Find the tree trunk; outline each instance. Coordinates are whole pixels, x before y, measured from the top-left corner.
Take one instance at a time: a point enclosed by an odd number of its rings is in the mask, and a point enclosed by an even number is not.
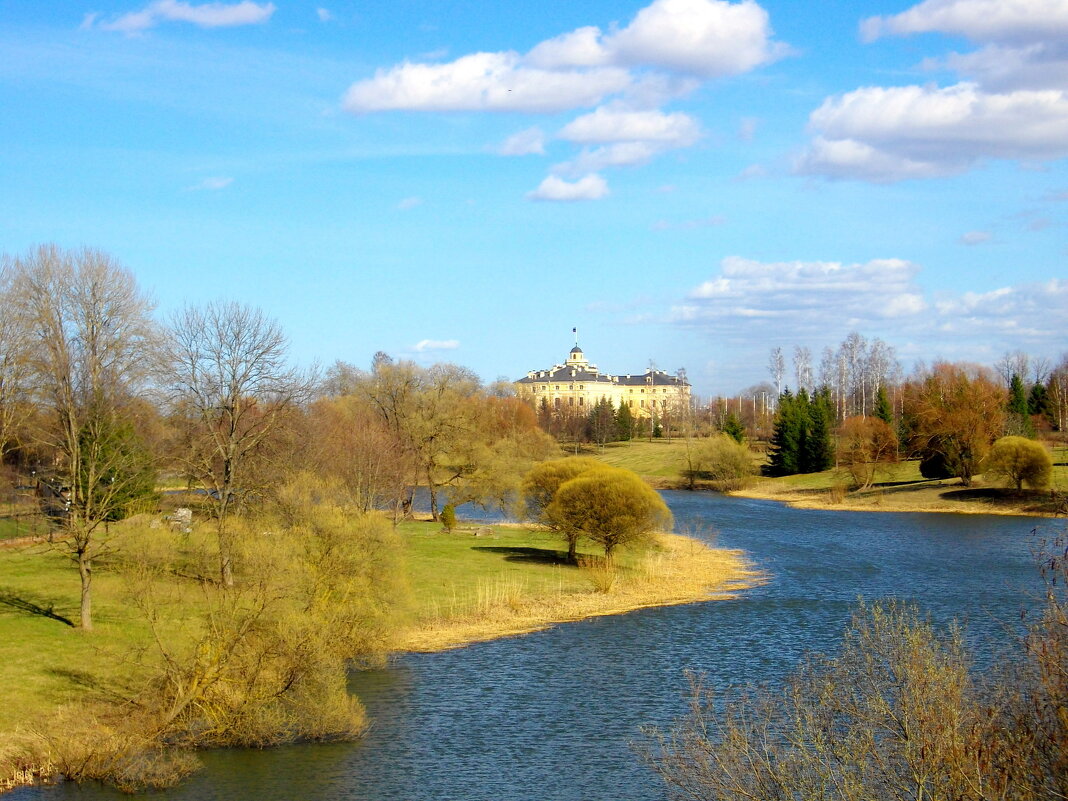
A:
[[[430,470],[428,468],[427,473],[428,488],[430,496],[430,509],[433,521],[439,521],[439,515],[437,505],[437,495],[435,485],[434,485]]]
[[[220,569],[220,581],[224,587],[230,588],[234,587],[233,566],[233,558],[231,534],[227,527],[225,518],[219,518],[218,523],[218,538]]]
[[[81,583],[80,606],[81,628],[85,631],[91,631],[93,627],[92,622],[91,597],[90,593],[92,576],[90,559],[87,553],[83,551],[78,553],[78,564]]]
[[[569,564],[577,564],[577,542],[578,538],[575,534],[571,536],[568,536],[568,553],[567,560]]]

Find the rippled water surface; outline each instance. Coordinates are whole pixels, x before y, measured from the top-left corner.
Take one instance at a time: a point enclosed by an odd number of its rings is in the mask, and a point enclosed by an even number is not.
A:
[[[661,799],[658,782],[633,753],[641,725],[666,723],[684,712],[685,669],[704,671],[713,685],[779,680],[806,650],[833,651],[856,598],[900,597],[916,601],[941,622],[955,616],[967,623],[967,637],[983,659],[1005,640],[1038,584],[1030,553],[1036,521],[1063,528],[1063,524],[1026,518],[965,515],[852,513],[789,509],[775,503],[671,491],[664,494],[680,526],[712,526],[719,545],[745,549],[771,580],[733,600],[642,611],[559,626],[551,630],[436,654],[402,656],[388,669],[354,675],[352,685],[376,722],[368,737],[356,744],[297,746],[265,751],[229,751],[204,754],[206,769],[179,789],[162,794],[166,799],[281,799],[565,801]],[[12,799],[121,798],[110,791],[62,786],[19,791]]]

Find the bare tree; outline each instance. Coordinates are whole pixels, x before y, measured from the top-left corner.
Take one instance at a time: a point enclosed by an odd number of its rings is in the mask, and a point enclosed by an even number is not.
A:
[[[811,350],[807,347],[803,346],[795,346],[793,357],[797,390],[803,389],[810,393],[814,390],[812,358]]]
[[[66,535],[61,541],[78,565],[81,582],[81,628],[92,629],[91,594],[92,562],[105,546],[97,532],[100,525],[120,513],[120,506],[127,503],[134,484],[144,481],[147,458],[121,413],[144,376],[155,338],[149,315],[152,305],[138,288],[132,275],[106,254],[95,250],[65,251],[53,245],[45,245],[14,262],[10,312],[34,344],[28,353],[28,368],[37,393],[36,401],[45,412],[44,425],[36,436],[59,454],[58,494],[65,494],[68,502],[63,515]]]
[[[1009,385],[1014,374],[1024,378],[1028,377],[1030,370],[1030,357],[1021,350],[1006,352],[994,365],[996,371],[1003,380],[1005,386]]]
[[[848,369],[848,390],[852,404],[851,410],[865,417],[867,410],[867,378],[866,369],[868,344],[865,338],[857,332],[851,332],[843,342],[841,347]]]
[[[772,376],[775,382],[776,388],[776,397],[782,394],[783,379],[785,374],[785,358],[781,347],[775,347],[770,352],[768,366],[769,372]]]
[[[376,355],[371,373],[358,389],[358,393],[367,400],[420,464],[415,480],[428,486],[432,518],[438,520],[438,497],[441,490],[458,482],[472,470],[474,463],[473,451],[483,439],[478,430],[478,408],[471,400],[479,390],[479,379],[470,370],[451,364],[436,364],[424,369],[408,361],[396,362],[382,354],[383,359]]]
[[[233,511],[262,488],[263,467],[271,461],[271,448],[285,430],[289,415],[310,397],[314,377],[289,365],[287,358],[287,340],[278,323],[258,310],[233,302],[212,302],[203,307],[187,307],[173,316],[167,330],[165,382],[178,415],[185,417],[188,435],[184,460],[188,473],[204,484],[217,522],[221,581],[227,586],[233,586],[233,545],[227,520]]]
[[[31,408],[28,397],[30,376],[29,353],[30,341],[27,328],[15,313],[11,313],[18,303],[11,285],[15,268],[12,262],[6,259],[0,265],[0,464],[18,436]]]

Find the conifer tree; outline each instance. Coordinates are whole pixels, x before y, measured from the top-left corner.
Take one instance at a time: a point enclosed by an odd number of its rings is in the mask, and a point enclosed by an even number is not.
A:
[[[1028,400],[1022,379],[1018,373],[1013,373],[1010,380],[1009,397],[1007,405],[1008,417],[1006,421],[1007,434],[1034,437],[1034,428],[1030,418]]]
[[[804,437],[804,421],[799,413],[797,400],[787,388],[779,397],[778,409],[773,426],[767,473],[774,476],[790,475],[799,472],[799,455]]]
[[[734,412],[730,412],[724,422],[721,430],[740,444],[744,444],[746,431],[744,426]]]
[[[877,394],[874,412],[874,416],[893,428],[893,411],[884,386],[880,385],[878,389]]]
[[[634,431],[634,419],[629,406],[626,401],[621,401],[620,406],[615,415],[617,433],[616,434],[617,440],[622,441],[628,441],[632,439]]]
[[[830,468],[834,463],[834,451],[831,435],[833,416],[829,391],[824,389],[816,393],[810,401],[803,390],[799,393],[799,400],[803,395],[807,405],[806,411],[807,423],[801,459],[800,472],[819,472]]]

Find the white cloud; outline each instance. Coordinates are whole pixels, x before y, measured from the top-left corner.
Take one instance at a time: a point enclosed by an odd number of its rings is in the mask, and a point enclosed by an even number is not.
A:
[[[996,341],[1000,348],[1058,346],[1068,322],[1068,281],[1056,279],[1041,283],[1002,287],[988,292],[928,293],[919,284],[920,266],[900,259],[878,259],[863,263],[815,262],[764,262],[734,257],[722,260],[718,273],[694,288],[668,313],[668,320],[677,325],[736,340],[767,342],[768,322],[774,322],[774,342],[821,342],[828,344],[851,330],[863,330],[867,335],[926,342],[928,353],[955,339],[967,343]]]
[[[214,177],[208,177],[204,179],[196,185],[189,187],[190,191],[205,190],[214,191],[223,189],[231,185],[233,181],[233,177],[226,177],[216,176]]]
[[[607,96],[622,91],[631,82],[626,70],[611,68],[587,70],[548,70],[526,67],[515,52],[471,54],[444,64],[404,63],[387,70],[378,70],[373,78],[352,84],[343,100],[343,107],[350,112],[361,113],[390,110],[445,111],[512,111],[550,113],[578,107],[595,105]]]
[[[539,43],[524,56],[512,51],[473,53],[443,64],[405,62],[376,72],[374,77],[354,83],[346,93],[342,106],[355,113],[391,110],[446,111],[518,111],[546,113],[595,105],[611,94],[633,93],[634,99],[653,104],[693,89],[697,84],[684,76],[707,78],[742,73],[783,56],[786,49],[772,42],[767,13],[753,0],[731,3],[720,0],[653,0],[627,27],[604,34],[598,27],[588,26]],[[675,76],[664,76],[657,71],[667,71]]]
[[[583,149],[574,159],[556,164],[551,168],[553,173],[572,176],[596,172],[606,168],[634,166],[646,163],[665,149],[653,143],[643,142],[623,142],[592,149]]]
[[[868,42],[883,36],[935,32],[952,34],[983,42],[1030,42],[1048,40],[1052,35],[1068,39],[1068,4],[1061,0],[926,0],[902,13],[887,17],[872,17],[861,22],[861,34]]]
[[[810,126],[818,135],[796,166],[798,172],[881,181],[944,175],[965,170],[984,158],[1050,160],[1068,156],[1068,94],[1058,90],[1023,90],[1000,94],[984,92],[974,84],[963,83],[944,88],[912,86],[886,88],[868,87],[826,100],[810,117]]]
[[[527,53],[525,61],[532,66],[549,69],[602,66],[609,63],[609,57],[603,44],[601,30],[595,26],[586,26],[540,43]]]
[[[320,22],[326,22],[330,21],[334,19],[332,12],[325,8],[319,6],[316,11],[317,16]]]
[[[429,351],[450,350],[454,350],[460,347],[460,341],[455,339],[441,340],[424,339],[413,346],[412,350],[418,353],[424,353]]]
[[[679,112],[668,114],[655,110],[637,111],[605,107],[601,107],[592,112],[581,116],[566,125],[557,135],[562,139],[583,144],[633,141],[661,143],[676,147],[686,146],[694,143],[701,135],[699,124],[689,115]]]
[[[606,181],[600,176],[596,174],[589,174],[574,182],[568,182],[555,175],[551,175],[545,178],[535,190],[527,194],[527,199],[543,201],[568,201],[597,200],[607,196],[609,192]]]
[[[554,165],[553,172],[575,176],[612,167],[631,166],[645,163],[666,150],[690,146],[701,137],[699,124],[689,115],[682,113],[667,114],[656,110],[637,111],[620,108],[601,107],[572,121],[557,134],[558,138],[582,144],[603,144],[604,146],[591,149],[585,148],[575,159]]]
[[[596,26],[586,26],[538,44],[527,55],[528,63],[551,69],[613,65],[632,67],[650,67],[706,78],[742,73],[780,58],[788,52],[787,48],[772,42],[767,12],[752,0],[734,3],[717,0],[656,0],[641,10],[626,27],[605,34]]]
[[[785,56],[788,49],[770,42],[771,32],[767,12],[753,0],[731,3],[718,0],[656,0],[652,4],[642,9],[627,27],[609,36],[606,47],[615,63],[652,66],[708,78],[742,73]]]
[[[967,80],[942,88],[929,86],[867,87],[829,98],[809,117],[815,138],[796,164],[797,172],[874,181],[937,177],[965,171],[985,159],[1011,159],[1034,164],[1068,156],[1068,2],[1064,0],[925,0],[897,15],[868,18],[861,23],[861,36],[870,41],[886,36],[936,32],[966,38],[983,46],[974,52],[924,59],[924,68],[952,70]]]
[[[237,26],[266,23],[277,9],[272,2],[261,4],[245,0],[234,4],[218,3],[208,3],[196,5],[176,0],[156,0],[140,10],[123,15],[111,22],[100,22],[99,28],[132,34],[154,27],[163,22],[185,22],[206,28]],[[93,23],[87,17],[83,25]]]
[[[972,246],[986,243],[992,241],[993,235],[987,231],[971,231],[964,234],[960,237],[961,244]]]
[[[1062,89],[1068,86],[1068,43],[1056,44],[1035,43],[1017,47],[997,45],[990,45],[974,52],[962,54],[953,53],[942,59],[931,59],[924,65],[933,69],[950,69],[992,91],[1011,91],[1017,89]]]
[[[498,153],[502,155],[514,156],[536,154],[545,155],[545,134],[539,127],[533,127],[514,134],[506,139],[499,147]]]
[[[407,197],[398,202],[397,209],[402,210],[408,210],[422,205],[424,201],[421,197],[411,196],[412,197]]]

